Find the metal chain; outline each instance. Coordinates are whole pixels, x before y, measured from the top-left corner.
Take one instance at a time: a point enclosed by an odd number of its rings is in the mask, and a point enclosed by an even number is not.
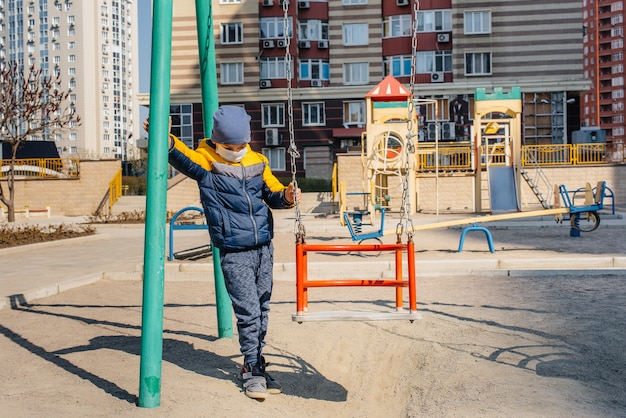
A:
[[[285,59],[287,86],[287,105],[289,136],[289,145],[288,152],[290,156],[291,164],[292,183],[294,190],[294,198],[297,194],[298,186],[296,176],[297,170],[296,161],[300,156],[295,141],[293,114],[292,75],[292,57],[290,51],[290,45],[291,39],[290,35],[289,14],[289,1],[282,1],[283,13],[283,32],[286,46],[285,53]],[[294,199],[295,216],[294,233],[297,242],[304,242],[305,232],[298,199]]]
[[[408,106],[407,128],[403,185],[402,192],[402,206],[400,210],[400,218],[396,230],[397,239],[400,243],[402,232],[406,232],[408,239],[411,240],[413,235],[413,224],[410,216],[409,181],[411,158],[415,151],[415,144],[414,137],[416,136],[413,132],[413,119],[415,111],[415,82],[417,63],[417,44],[418,22],[419,0],[415,0],[413,4],[413,13],[414,15],[412,27],[412,45],[411,64],[410,87],[410,94]]]

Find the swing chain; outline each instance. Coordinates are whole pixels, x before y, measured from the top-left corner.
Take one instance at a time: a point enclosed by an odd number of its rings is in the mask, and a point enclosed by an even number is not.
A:
[[[287,82],[287,108],[289,132],[289,145],[288,152],[290,156],[291,164],[291,171],[292,177],[291,182],[294,189],[294,195],[295,197],[298,187],[296,176],[297,171],[296,160],[301,156],[296,145],[294,132],[292,82],[292,56],[290,52],[290,45],[291,41],[290,32],[289,1],[282,2],[283,14],[283,33],[286,46],[285,51],[285,71]],[[296,198],[294,202],[295,216],[294,233],[297,242],[304,242],[305,230],[302,220],[299,202]]]
[[[407,125],[407,129],[404,165],[404,172],[402,192],[402,205],[400,211],[400,218],[396,228],[397,241],[401,242],[401,235],[406,232],[408,241],[412,240],[413,234],[413,224],[410,216],[409,179],[411,160],[412,155],[415,153],[414,130],[413,121],[415,113],[415,94],[415,80],[417,64],[417,42],[418,24],[419,0],[414,0],[413,9],[414,16],[412,26],[412,49],[411,62],[410,93],[408,106]]]

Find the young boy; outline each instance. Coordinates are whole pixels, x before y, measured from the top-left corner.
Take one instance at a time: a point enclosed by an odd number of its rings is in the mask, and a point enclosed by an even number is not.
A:
[[[272,174],[266,157],[250,149],[250,117],[242,107],[232,106],[221,106],[214,114],[211,138],[203,141],[196,150],[192,150],[170,133],[169,163],[180,172],[197,181],[212,243],[220,250],[220,259],[227,291],[231,299],[236,317],[240,348],[245,360],[241,372],[245,394],[253,399],[265,399],[269,393],[281,393],[281,386],[267,374],[265,361],[262,352],[268,327],[268,315],[273,282],[273,220],[270,208],[291,208],[300,196],[300,189],[294,191],[293,183],[286,187]],[[148,127],[147,120],[143,127]]]

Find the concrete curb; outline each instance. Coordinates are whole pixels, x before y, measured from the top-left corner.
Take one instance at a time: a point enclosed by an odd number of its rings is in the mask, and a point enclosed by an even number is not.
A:
[[[478,274],[499,277],[567,276],[571,277],[608,275],[626,276],[626,257],[587,257],[581,258],[537,259],[446,260],[421,260],[416,262],[416,277],[448,276],[469,276]],[[133,271],[126,271],[94,273],[13,295],[9,295],[0,299],[0,309],[8,308],[57,294],[61,292],[94,283],[102,279],[111,280],[123,280],[141,281],[143,276],[143,265],[138,263]],[[395,262],[387,260],[373,260],[341,263],[341,270],[337,270],[337,263],[321,262],[308,262],[309,277],[318,277],[326,279],[348,279],[357,277],[365,280],[390,279],[395,278]],[[165,281],[171,282],[198,281],[213,282],[213,263],[175,263],[167,262],[165,266]],[[274,264],[274,280],[279,281],[295,282],[296,277],[295,262]]]
[[[51,296],[65,291],[97,282],[103,278],[103,273],[94,273],[88,275],[60,282],[61,283],[46,286],[36,289],[29,290],[19,294],[10,295],[0,299],[0,309],[2,309],[17,306],[35,300]]]

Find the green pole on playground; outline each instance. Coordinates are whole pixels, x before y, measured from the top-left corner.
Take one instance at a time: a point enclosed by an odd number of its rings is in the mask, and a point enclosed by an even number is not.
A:
[[[202,91],[202,102],[204,137],[209,137],[213,126],[213,120],[212,116],[219,106],[216,69],[215,48],[212,17],[212,2],[204,0],[196,0],[196,13],[201,83]],[[212,254],[214,269],[214,277],[216,300],[218,331],[219,338],[233,338],[231,302],[227,292],[221,267],[219,249],[212,245]]]
[[[161,376],[163,341],[164,262],[165,252],[166,204],[168,161],[168,143],[170,92],[172,21],[173,0],[153,0],[152,49],[151,56],[149,149],[148,155],[144,263],[140,374],[138,406],[152,408],[160,405]]]

